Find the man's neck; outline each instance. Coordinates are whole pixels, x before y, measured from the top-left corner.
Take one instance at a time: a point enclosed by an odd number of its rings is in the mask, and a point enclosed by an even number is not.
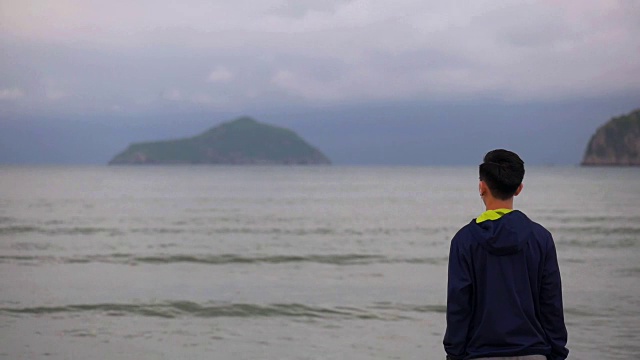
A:
[[[511,198],[507,200],[503,200],[492,198],[486,198],[485,201],[486,210],[508,209],[512,210],[513,208],[513,198]]]

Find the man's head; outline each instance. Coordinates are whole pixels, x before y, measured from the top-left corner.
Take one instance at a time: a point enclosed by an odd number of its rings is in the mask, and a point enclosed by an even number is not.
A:
[[[485,156],[483,162],[479,167],[480,183],[479,188],[481,196],[486,195],[487,189],[494,198],[501,200],[507,200],[519,194],[522,189],[522,182],[525,172],[524,163],[518,155],[510,151],[502,149],[498,149],[488,152]]]

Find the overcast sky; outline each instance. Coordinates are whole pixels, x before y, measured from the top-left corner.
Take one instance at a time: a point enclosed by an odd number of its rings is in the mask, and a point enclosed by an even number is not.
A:
[[[577,163],[592,132],[610,117],[629,112],[640,105],[640,0],[385,0],[142,0],[122,1],[88,0],[0,0],[0,162],[105,162],[133,141],[189,136],[236,116],[246,115],[294,129],[331,155],[336,163],[476,163],[475,154],[500,144],[519,147],[539,163]]]
[[[640,93],[640,0],[552,0],[538,1],[504,0],[431,1],[427,0],[236,0],[232,1],[166,0],[111,1],[99,0],[1,0],[0,5],[0,105],[4,114],[127,113],[145,112],[160,107],[238,112],[258,106],[312,106],[406,100],[454,101],[482,98],[511,102],[544,101]]]

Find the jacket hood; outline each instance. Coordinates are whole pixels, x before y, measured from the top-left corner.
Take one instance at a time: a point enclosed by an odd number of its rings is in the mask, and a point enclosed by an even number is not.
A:
[[[471,225],[471,229],[474,236],[482,247],[490,253],[494,255],[502,256],[514,254],[522,250],[527,243],[532,231],[531,221],[520,211],[514,210],[495,220],[488,220],[478,223],[474,220]]]

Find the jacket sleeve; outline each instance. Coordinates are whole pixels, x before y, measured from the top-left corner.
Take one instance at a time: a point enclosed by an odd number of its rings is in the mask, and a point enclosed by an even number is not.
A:
[[[552,350],[550,360],[560,360],[565,359],[568,355],[569,351],[566,346],[568,336],[564,320],[562,294],[561,278],[557,258],[556,247],[550,234],[549,241],[543,269],[540,296],[541,322],[545,331]]]
[[[461,248],[459,235],[457,234],[452,240],[449,254],[448,275],[447,307],[446,318],[447,324],[443,344],[448,359],[456,360],[463,359],[466,354],[467,340],[467,336],[472,315],[472,294],[473,290],[471,268],[468,255]]]

